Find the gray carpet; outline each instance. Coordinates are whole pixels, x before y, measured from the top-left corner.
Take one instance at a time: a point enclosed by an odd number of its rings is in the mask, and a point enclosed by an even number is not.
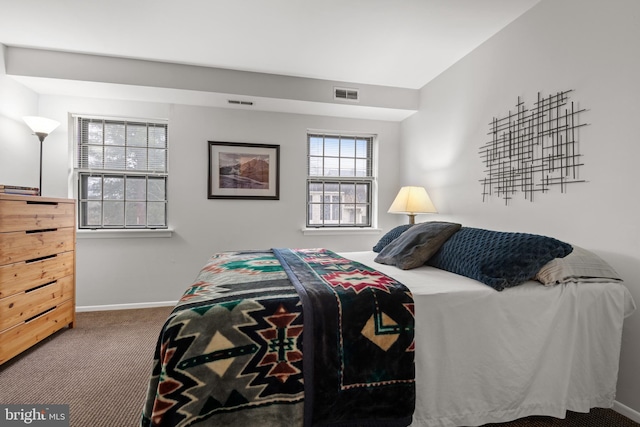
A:
[[[0,367],[0,402],[6,404],[69,404],[71,427],[125,427],[138,425],[144,399],[156,342],[161,328],[172,307],[78,313],[75,329],[64,329]]]
[[[70,427],[137,427],[145,396],[148,378],[151,372],[151,363],[158,334],[172,307],[144,309],[77,313],[76,328],[61,331],[0,367],[0,404],[70,404]],[[562,420],[546,417],[530,417],[508,423],[490,424],[483,427],[640,427],[640,425],[609,409],[594,409],[588,414],[570,413]]]
[[[506,423],[488,424],[481,427],[640,427],[639,424],[610,409],[598,408],[594,408],[588,414],[580,413],[568,412],[565,419],[558,419],[550,417],[534,416]]]

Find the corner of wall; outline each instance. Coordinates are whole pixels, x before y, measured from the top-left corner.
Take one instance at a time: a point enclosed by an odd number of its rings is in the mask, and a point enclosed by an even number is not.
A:
[[[0,76],[2,76],[6,75],[6,70],[5,61],[7,49],[5,45],[0,43]]]

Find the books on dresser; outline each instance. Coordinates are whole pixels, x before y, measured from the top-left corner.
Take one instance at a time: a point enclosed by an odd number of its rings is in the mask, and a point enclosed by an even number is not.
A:
[[[0,184],[0,194],[7,194],[30,195],[39,195],[39,189],[36,187],[17,186]]]

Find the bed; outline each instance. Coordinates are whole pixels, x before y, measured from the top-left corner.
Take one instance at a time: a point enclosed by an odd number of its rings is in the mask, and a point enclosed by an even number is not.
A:
[[[636,308],[630,294],[612,268],[588,251],[542,236],[495,232],[436,222],[416,227],[400,227],[387,233],[372,251],[337,253],[324,249],[283,249],[214,253],[168,318],[159,336],[141,426],[225,425],[234,426],[412,426],[421,427],[476,426],[539,414],[564,418],[566,411],[588,412],[592,407],[611,407],[614,403],[623,322]],[[297,288],[304,282],[338,275],[331,292],[316,302],[329,314],[329,321],[309,309],[319,290]],[[582,255],[581,272],[561,263]],[[500,269],[500,281],[493,272],[496,259],[507,262]],[[348,295],[365,296],[363,309]],[[316,266],[296,271],[298,261]],[[489,275],[479,259],[492,263]],[[266,343],[263,349],[250,347],[261,340]]]

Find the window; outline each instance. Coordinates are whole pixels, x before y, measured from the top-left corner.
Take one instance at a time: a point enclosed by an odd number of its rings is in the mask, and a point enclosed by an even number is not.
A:
[[[372,203],[375,179],[373,168],[373,136],[358,136],[315,134],[309,133],[308,138],[307,227],[372,227]]]
[[[167,172],[168,126],[166,122],[133,121],[105,118],[85,117],[75,117],[76,143],[76,169],[78,184],[79,229],[148,229],[167,228]]]

